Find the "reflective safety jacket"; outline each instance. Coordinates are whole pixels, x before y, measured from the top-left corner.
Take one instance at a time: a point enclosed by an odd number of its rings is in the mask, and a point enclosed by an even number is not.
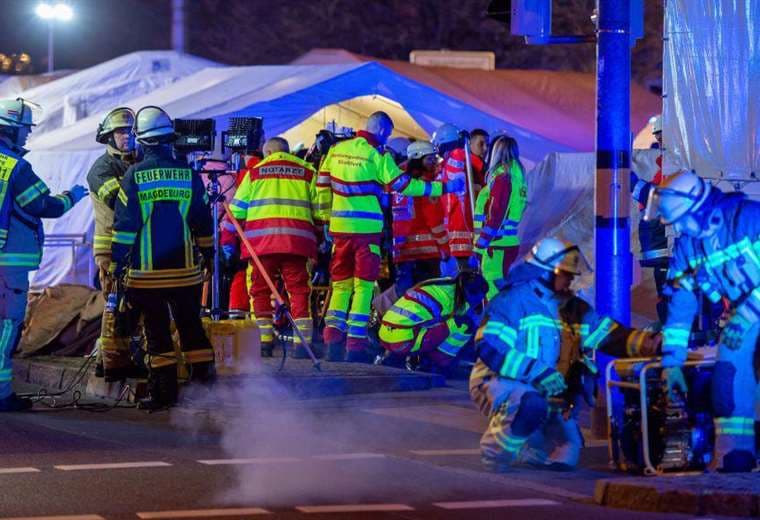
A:
[[[310,164],[289,153],[279,152],[270,155],[258,163],[247,174],[238,188],[230,207],[232,216],[241,221],[246,235],[258,255],[281,253],[316,258],[317,244],[313,215],[316,210],[316,172]],[[241,258],[246,258],[250,256],[246,248],[241,248]]]
[[[119,153],[109,146],[108,150],[95,161],[89,171],[87,177],[88,184],[95,217],[95,228],[93,252],[95,256],[111,256],[112,229],[115,205],[120,187],[120,183],[131,163],[121,159]]]
[[[38,268],[41,260],[44,236],[41,218],[58,218],[73,206],[73,201],[68,192],[52,197],[46,184],[34,173],[30,164],[21,157],[26,151],[13,150],[0,139],[0,272],[11,270],[30,271]]]
[[[439,198],[431,197],[408,197],[397,193],[392,196],[393,261],[397,263],[428,259],[447,259],[450,255],[448,234],[444,224],[444,212]],[[430,172],[419,177],[426,181],[433,181],[436,173]]]
[[[425,182],[418,179],[413,179],[398,168],[390,154],[381,154],[377,151],[375,139],[371,134],[360,131],[357,137],[337,143],[329,151],[320,168],[317,182],[318,200],[318,219],[329,222],[329,232],[335,236],[365,235],[370,234],[379,235],[383,229],[384,220],[381,202],[386,186],[394,192],[409,196],[439,197],[442,193],[442,185],[438,182]]]
[[[212,223],[206,193],[200,176],[192,171],[184,161],[173,159],[170,146],[146,147],[144,160],[130,167],[123,180],[116,205],[113,233],[112,260],[116,264],[129,266],[127,286],[137,288],[159,288],[189,286],[201,283],[202,277],[196,246],[208,260],[213,254]]]
[[[698,310],[696,291],[701,291],[715,303],[724,298],[730,301],[733,311],[753,323],[760,321],[760,202],[747,199],[745,195],[740,193],[723,194],[711,204],[720,209],[723,223],[713,236],[701,239],[682,235],[677,238],[668,273],[668,282],[671,295],[668,306],[668,314],[663,335],[663,361],[674,359],[682,362],[686,359],[688,343],[692,324]],[[700,211],[711,211],[711,207]]]
[[[239,238],[234,226],[230,221],[230,217],[225,213],[221,220],[220,227],[221,231],[220,236],[220,245],[231,245],[238,247],[240,243]],[[262,159],[256,156],[252,156],[246,161],[245,168],[238,171],[235,181],[235,191],[236,191],[248,175],[248,172]]]
[[[659,168],[651,182],[639,179],[631,186],[632,198],[638,202],[641,215],[638,226],[638,233],[641,252],[640,257],[640,264],[644,267],[654,267],[667,265],[668,260],[671,255],[671,245],[666,230],[666,226],[657,219],[645,221],[643,215],[651,189],[662,182],[662,161],[663,157],[661,154],[657,157],[656,162]]]
[[[513,160],[508,173],[502,164],[490,175],[486,185],[478,195],[476,203],[475,226],[476,232],[475,251],[481,254],[485,250],[490,247],[509,247],[519,245],[518,227],[524,213],[527,203],[527,187],[522,169],[517,162]]]
[[[470,328],[460,319],[461,325],[457,325],[457,317],[465,317],[470,308],[466,305],[461,309],[454,309],[456,286],[453,278],[440,278],[423,282],[410,289],[383,315],[379,336],[381,341],[391,344],[414,343],[411,352],[416,352],[420,349],[426,333],[435,326],[444,323],[448,326],[449,336],[436,349],[451,356],[456,356],[460,349],[467,343],[474,332],[474,327]]]
[[[531,276],[523,276],[532,271],[538,273],[539,268],[522,263],[511,271],[507,281],[507,287],[489,302],[485,312],[486,316],[475,336],[478,358],[471,381],[496,376],[529,384],[540,374],[548,370],[555,370],[565,375],[574,361],[584,359],[585,355],[599,349],[615,357],[634,356],[638,354],[647,336],[646,332],[627,328],[610,318],[598,315],[588,303],[575,296],[563,300]],[[514,282],[522,276],[525,281]]]
[[[460,192],[447,194],[442,197],[442,202],[446,218],[445,224],[449,233],[451,255],[457,257],[467,257],[471,255],[473,247],[473,218],[467,190],[467,184],[465,181],[465,188]],[[458,178],[466,179],[466,160],[463,147],[450,152],[445,155],[442,176],[442,181]],[[473,172],[473,183],[476,197],[480,188],[484,185],[483,172],[484,166],[481,158],[471,153],[470,155]]]

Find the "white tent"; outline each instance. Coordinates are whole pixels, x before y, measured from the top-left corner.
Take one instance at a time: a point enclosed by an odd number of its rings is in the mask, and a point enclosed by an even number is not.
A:
[[[503,130],[518,138],[525,163],[532,165],[552,152],[572,152],[578,149],[541,134],[535,127],[530,130],[510,120],[510,99],[505,99],[497,110],[476,102],[474,96],[462,94],[460,99],[461,88],[432,77],[430,70],[424,69],[418,79],[376,61],[339,64],[206,68],[166,86],[118,103],[136,108],[150,104],[161,106],[174,118],[215,118],[218,130],[225,129],[231,116],[263,116],[267,135],[286,135],[294,144],[301,140],[308,146],[317,130],[333,119],[343,126],[359,126],[374,110],[386,110],[395,120],[398,134],[425,137],[443,122],[450,122],[462,128],[483,128],[489,131]],[[36,135],[30,143],[31,152],[28,158],[53,191],[63,190],[76,183],[84,183],[89,166],[103,150],[94,140],[95,129],[106,111],[116,105],[112,102],[73,124]],[[89,282],[91,261],[87,246],[73,250],[62,248],[46,248],[41,267],[33,280],[37,287],[68,281]],[[81,241],[86,244],[92,232],[92,213],[89,203],[82,203],[62,219],[45,222],[48,234],[88,236]],[[524,100],[514,105],[514,114],[526,119],[527,106],[535,114],[540,102],[540,95],[528,102]],[[501,82],[508,86],[516,78],[495,73],[491,87]],[[556,135],[557,122],[552,119],[544,122],[547,133]],[[571,128],[577,129],[586,124],[585,120]],[[551,99],[543,102],[551,111]],[[544,82],[549,72],[544,72],[540,80]],[[564,76],[554,81],[567,81]]]

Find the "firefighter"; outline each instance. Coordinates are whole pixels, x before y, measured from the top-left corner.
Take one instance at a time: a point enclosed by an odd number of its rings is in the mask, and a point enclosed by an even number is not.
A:
[[[121,181],[130,165],[135,162],[136,156],[133,128],[134,122],[134,113],[130,108],[120,107],[109,112],[98,126],[96,137],[97,142],[106,146],[106,151],[93,164],[88,173],[87,177],[95,218],[95,228],[93,252],[98,270],[100,286],[106,296],[114,289],[114,282],[108,274],[111,261],[111,246],[114,209]],[[136,326],[139,318],[134,312],[115,313],[116,321],[103,318],[103,324],[114,330],[104,330],[98,341],[100,360],[95,374],[104,376],[107,382],[117,381],[130,377],[143,375],[130,358],[129,342],[131,334]]]
[[[250,170],[238,188],[230,206],[232,216],[240,221],[268,276],[282,278],[289,297],[290,311],[297,327],[307,342],[312,339],[312,321],[309,302],[310,287],[307,263],[317,257],[317,238],[314,215],[316,208],[316,172],[310,164],[289,153],[288,142],[279,136],[265,142],[263,151],[265,157]],[[272,294],[261,271],[253,269],[252,291],[254,312],[261,337],[262,356],[271,358],[273,345],[273,312],[271,300]],[[308,358],[307,352],[296,334],[293,358]],[[248,251],[242,250],[242,259],[249,258]]]
[[[476,238],[472,257],[469,262],[472,268],[480,268],[489,285],[488,298],[492,299],[496,295],[519,251],[518,227],[527,205],[527,186],[525,182],[525,170],[519,158],[519,149],[516,140],[507,136],[500,136],[494,141],[490,155],[490,161],[486,185],[477,196],[475,219]]]
[[[465,269],[454,278],[441,278],[424,281],[411,288],[383,315],[379,335],[381,343],[388,353],[397,357],[404,357],[415,354],[427,359],[432,366],[441,369],[446,369],[474,334],[480,322],[483,308],[482,304],[487,288],[487,284],[480,274]]]
[[[662,223],[673,226],[677,236],[668,274],[669,301],[665,326],[662,363],[669,390],[687,391],[681,368],[686,359],[691,328],[698,310],[696,291],[702,291],[713,303],[723,299],[730,303],[728,322],[722,333],[712,380],[711,392],[716,438],[712,468],[730,472],[751,471],[755,466],[755,405],[757,386],[758,357],[755,353],[760,331],[760,203],[750,200],[742,193],[724,193],[691,171],[682,171],[666,179],[654,189],[647,206],[647,218],[652,219],[658,214]]]
[[[33,125],[33,105],[24,99],[0,100],[0,411],[19,411],[31,408],[32,400],[18,397],[12,390],[12,356],[20,339],[24,321],[29,285],[28,274],[39,267],[44,239],[41,218],[58,218],[68,211],[88,193],[84,186],[76,185],[69,191],[53,197],[44,182],[35,175],[30,164],[22,158],[26,153],[24,146]]]
[[[432,141],[443,158],[443,169],[441,178],[443,182],[454,179],[460,180],[464,187],[457,192],[444,195],[442,199],[445,215],[445,224],[449,234],[450,248],[452,256],[456,258],[460,264],[465,266],[473,251],[473,217],[470,205],[466,178],[467,174],[465,153],[462,135],[456,127],[450,124],[443,124],[433,134]],[[484,164],[482,159],[471,152],[470,156],[472,168],[473,197],[476,197],[484,183],[483,170]]]
[[[659,336],[627,328],[609,318],[597,315],[591,306],[571,292],[570,286],[575,276],[591,269],[577,246],[555,238],[546,238],[537,243],[528,254],[525,262],[516,266],[510,271],[505,288],[487,306],[484,319],[475,336],[477,360],[470,377],[470,394],[483,413],[489,417],[489,425],[481,439],[482,460],[487,469],[504,471],[515,462],[525,462],[545,469],[572,470],[578,463],[582,439],[576,419],[582,397],[591,405],[596,368],[592,360],[593,352],[598,349],[615,356],[651,355],[657,350]]]
[[[142,409],[153,410],[171,406],[177,402],[177,362],[170,329],[170,318],[174,320],[179,336],[183,357],[189,368],[190,380],[205,384],[211,384],[215,377],[213,349],[203,329],[200,316],[202,272],[197,253],[199,248],[207,266],[211,266],[213,254],[212,223],[206,194],[201,178],[190,169],[185,161],[174,158],[171,144],[175,138],[172,121],[166,112],[156,106],[147,106],[138,111],[135,120],[135,134],[144,151],[144,159],[129,168],[123,180],[116,204],[112,246],[112,266],[115,277],[126,275],[127,302],[143,314],[148,349],[149,383],[150,397],[139,402]]]
[[[453,179],[446,183],[428,182],[411,178],[398,168],[389,154],[382,154],[377,150],[386,143],[393,129],[393,122],[385,112],[375,112],[369,117],[365,131],[360,131],[356,137],[340,142],[331,148],[319,171],[317,186],[322,221],[329,219],[329,233],[334,241],[331,265],[331,296],[325,318],[324,340],[328,347],[328,360],[341,361],[347,348],[347,360],[351,362],[369,362],[367,329],[374,286],[380,267],[380,241],[383,228],[383,215],[380,200],[387,186],[391,191],[410,196],[439,196],[443,193],[461,190],[464,183],[463,179]]]
[[[659,321],[663,325],[666,320],[667,304],[663,292],[666,282],[671,246],[666,230],[666,226],[658,219],[645,220],[644,213],[650,190],[661,183],[663,179],[662,168],[663,156],[661,152],[656,159],[658,169],[651,182],[640,179],[632,170],[630,186],[633,199],[639,204],[640,216],[638,227],[638,234],[640,246],[640,264],[642,268],[652,269],[658,299],[656,308]],[[662,145],[662,116],[658,115],[653,123],[653,134],[660,148]]]
[[[443,208],[438,197],[410,197],[396,192],[392,198],[392,215],[393,259],[396,266],[396,277],[395,288],[396,294],[402,295],[413,285],[423,281],[441,276],[440,264],[452,261],[449,248],[448,234],[444,225]],[[438,158],[434,146],[429,141],[416,141],[408,145],[406,152],[408,160],[400,166],[411,177],[429,182],[434,181],[438,171]]]

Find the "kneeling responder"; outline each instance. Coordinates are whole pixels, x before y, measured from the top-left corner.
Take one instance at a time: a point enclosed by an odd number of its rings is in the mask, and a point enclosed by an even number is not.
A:
[[[463,178],[453,179],[444,183],[424,181],[412,178],[399,169],[390,154],[382,154],[378,151],[387,141],[394,128],[392,119],[385,112],[375,112],[368,119],[365,131],[360,131],[356,137],[338,143],[331,148],[320,168],[317,185],[321,209],[323,205],[330,210],[320,214],[320,220],[329,220],[329,234],[333,237],[334,247],[331,262],[331,296],[325,318],[324,340],[328,347],[328,361],[342,361],[347,350],[346,360],[350,362],[369,362],[368,345],[368,327],[374,286],[379,274],[381,259],[380,242],[384,221],[380,200],[388,187],[390,191],[414,197],[437,196],[442,194],[461,190],[465,182]]]
[[[417,354],[428,360],[433,367],[444,369],[450,365],[475,332],[480,322],[487,285],[481,274],[466,270],[461,272],[454,278],[442,278],[425,281],[411,288],[383,315],[379,335],[382,346],[391,354],[399,357]]]
[[[58,218],[68,211],[88,193],[83,186],[75,185],[70,191],[51,197],[48,187],[33,171],[31,165],[22,158],[27,151],[23,148],[34,124],[31,104],[20,98],[15,100],[0,100],[0,411],[19,411],[31,408],[32,400],[17,397],[12,390],[12,356],[20,340],[24,321],[29,285],[28,272],[38,269],[41,259],[44,236],[41,218]]]
[[[134,113],[130,108],[120,107],[109,112],[98,126],[96,137],[97,142],[106,145],[106,151],[93,164],[87,176],[95,218],[95,228],[93,252],[98,271],[101,288],[106,296],[115,289],[115,282],[109,274],[114,210],[122,179],[130,165],[136,162],[136,154],[133,129],[134,121]],[[107,381],[117,381],[125,378],[143,375],[130,358],[129,341],[138,324],[139,316],[129,308],[124,312],[114,311],[115,320],[108,320],[104,314],[103,322],[104,328],[98,342],[100,359],[96,373],[100,370]]]
[[[185,161],[174,158],[171,144],[175,138],[172,121],[162,109],[148,105],[138,112],[135,119],[135,134],[144,150],[144,159],[129,168],[123,180],[116,207],[113,231],[112,260],[115,276],[120,277],[126,273],[127,301],[143,314],[148,348],[149,382],[150,398],[141,401],[140,407],[151,410],[172,406],[177,400],[177,363],[169,323],[173,317],[179,335],[183,356],[190,369],[190,380],[209,384],[215,379],[214,352],[202,326],[200,315],[202,274],[196,249],[200,249],[207,265],[211,265],[213,253],[212,223],[205,189],[199,175],[194,174]]]
[[[267,272],[253,268],[252,292],[256,321],[260,331],[262,356],[271,358],[273,345],[273,312],[270,289],[265,280],[265,276],[275,277],[279,275],[283,281],[289,297],[290,310],[296,325],[306,341],[310,342],[312,338],[312,321],[309,302],[310,287],[307,263],[310,259],[316,259],[317,243],[314,214],[316,207],[316,172],[310,164],[289,153],[288,142],[280,136],[267,140],[263,150],[265,158],[254,166],[248,173],[237,190],[230,206],[232,216],[240,221],[253,248]],[[307,353],[298,336],[294,334],[296,347],[292,355],[297,358],[308,358]],[[243,249],[241,259],[251,258],[248,251]]]
[[[519,150],[516,140],[507,136],[500,136],[494,141],[490,155],[490,163],[485,186],[478,195],[476,203],[475,223],[475,240],[473,255],[470,259],[470,266],[474,268],[480,267],[484,277],[489,284],[488,299],[495,297],[519,251],[518,227],[527,205],[527,188],[524,176],[524,168],[519,158]]]
[[[591,358],[596,348],[615,356],[646,356],[655,354],[660,336],[624,327],[610,318],[597,315],[589,304],[576,296],[569,288],[574,277],[590,267],[577,246],[555,238],[546,238],[537,243],[526,257],[526,262],[512,269],[506,281],[506,287],[487,306],[485,319],[475,337],[478,358],[470,378],[470,394],[483,413],[489,417],[489,425],[481,440],[482,461],[490,470],[503,471],[516,462],[523,462],[549,469],[564,470],[573,469],[578,463],[582,439],[576,420],[581,397],[593,402],[593,386],[596,369]]]

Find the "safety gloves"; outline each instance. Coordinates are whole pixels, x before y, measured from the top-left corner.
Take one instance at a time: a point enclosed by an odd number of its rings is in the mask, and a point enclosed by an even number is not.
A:
[[[232,244],[226,244],[222,246],[222,251],[224,259],[228,262],[234,257],[237,252],[237,247]]]
[[[440,272],[442,277],[449,277],[454,278],[458,273],[458,266],[456,258],[449,256],[448,258],[441,260],[440,265]]]
[[[74,185],[67,193],[72,202],[72,206],[76,204],[86,196],[88,195],[88,190],[84,186],[80,185]]]
[[[684,375],[682,369],[679,367],[664,368],[661,376],[665,383],[669,399],[673,400],[677,398],[676,391],[680,392],[682,396],[686,396],[687,391],[687,387]]]
[[[462,176],[458,176],[448,180],[443,183],[443,190],[442,190],[444,194],[449,193],[453,193],[464,192],[465,188],[465,180]]]
[[[734,314],[728,322],[722,333],[721,340],[721,344],[727,348],[733,350],[738,350],[741,346],[744,339],[752,325],[746,318],[739,314]]]
[[[546,397],[553,397],[561,394],[567,390],[567,385],[563,376],[556,370],[551,368],[547,368],[531,381],[532,385],[537,388],[542,395]]]

